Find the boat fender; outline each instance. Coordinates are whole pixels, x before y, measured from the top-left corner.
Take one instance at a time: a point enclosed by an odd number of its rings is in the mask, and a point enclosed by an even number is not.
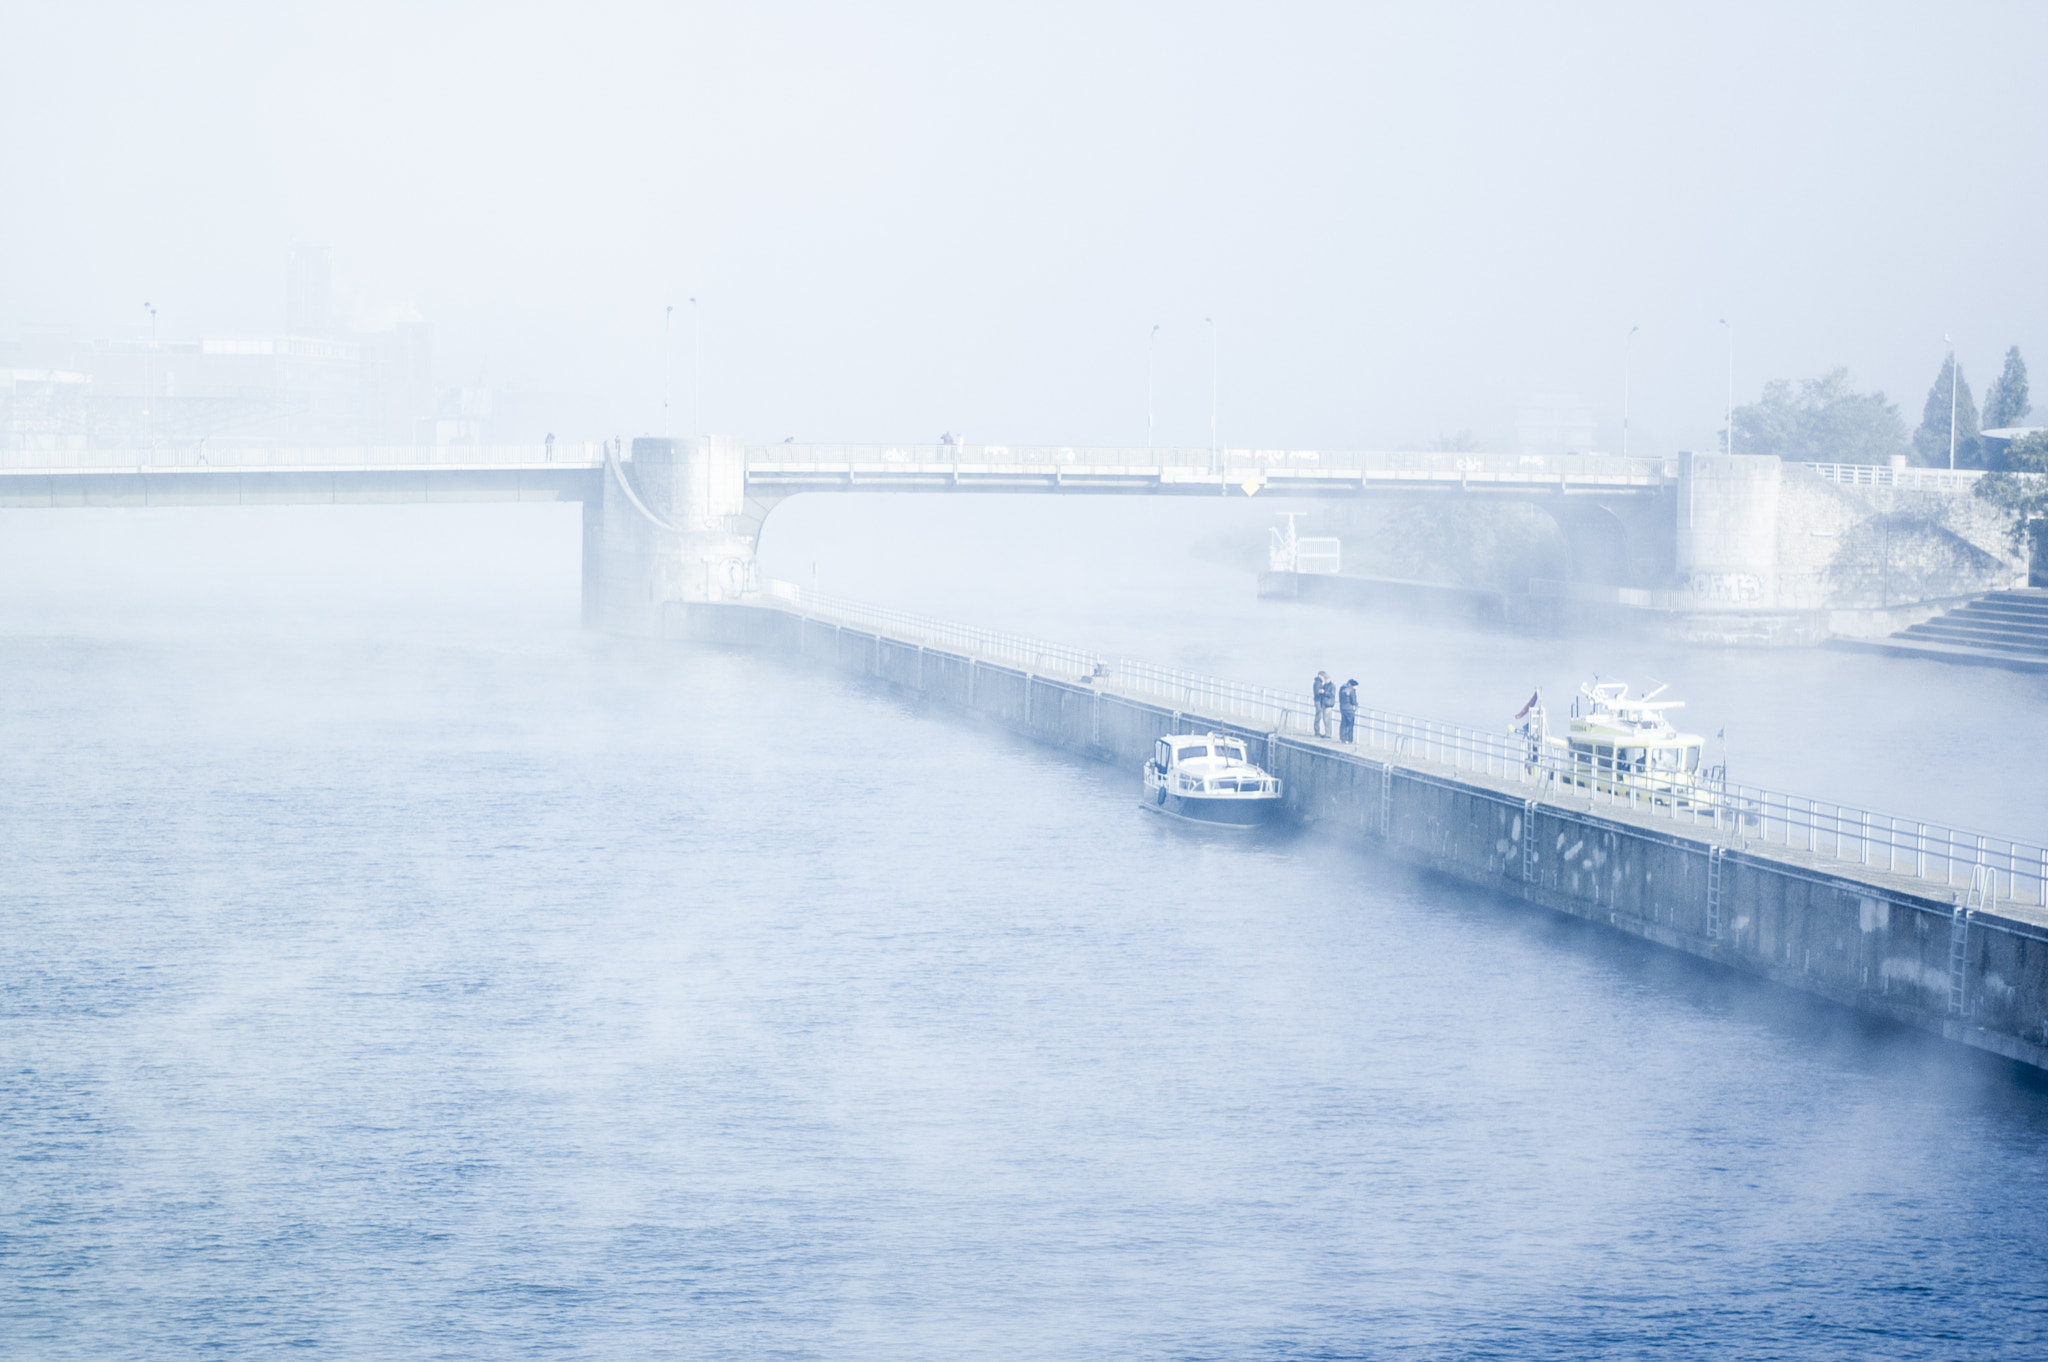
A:
[[[1163,784],[1157,789],[1156,796],[1156,804],[1163,807],[1167,798],[1167,790]]]

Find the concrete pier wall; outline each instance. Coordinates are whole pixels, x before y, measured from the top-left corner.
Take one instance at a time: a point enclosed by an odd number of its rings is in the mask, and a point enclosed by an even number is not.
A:
[[[613,633],[656,634],[670,604],[734,601],[754,584],[754,540],[745,527],[744,446],[724,436],[687,439],[635,439],[630,460],[609,461],[596,520],[585,521],[584,593],[586,617]]]
[[[1480,887],[1502,892],[1854,1008],[2048,1071],[2048,925],[1998,911],[1968,912],[1934,885],[1873,872],[1866,878],[1781,848],[1747,849],[1740,840],[1556,798],[1533,798],[1544,791],[1408,761],[1388,762],[1314,740],[1279,735],[1077,681],[1051,677],[756,605],[679,603],[668,607],[663,632],[672,637],[787,655],[991,719],[1048,744],[1118,765],[1136,777],[1158,736],[1222,730],[1245,738],[1253,759],[1285,781],[1285,803],[1293,816],[1364,847]]]

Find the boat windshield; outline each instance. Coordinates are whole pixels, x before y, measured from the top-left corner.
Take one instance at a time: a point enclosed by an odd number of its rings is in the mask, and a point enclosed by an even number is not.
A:
[[[1182,747],[1178,749],[1180,760],[1185,761],[1200,758],[1206,758],[1211,754],[1208,745],[1192,745]]]
[[[1216,750],[1217,754],[1230,760],[1239,761],[1245,761],[1245,752],[1243,747],[1233,744],[1218,746]]]

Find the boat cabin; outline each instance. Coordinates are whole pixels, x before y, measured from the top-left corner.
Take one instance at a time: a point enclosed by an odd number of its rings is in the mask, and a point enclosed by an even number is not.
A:
[[[1665,716],[1665,711],[1683,706],[1679,701],[1655,702],[1663,687],[1641,698],[1628,699],[1626,683],[1612,682],[1586,686],[1574,704],[1567,744],[1573,769],[1596,781],[1647,786],[1658,789],[1695,785],[1700,781],[1704,740],[1698,735],[1679,732]]]
[[[1152,765],[1165,780],[1165,787],[1183,793],[1278,793],[1279,781],[1249,762],[1243,739],[1213,733],[1204,735],[1175,735],[1157,739]]]

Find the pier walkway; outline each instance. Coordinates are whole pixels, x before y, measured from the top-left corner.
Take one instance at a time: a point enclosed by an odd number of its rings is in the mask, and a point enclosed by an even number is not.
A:
[[[1399,859],[2048,1070],[2048,847],[1734,782],[1713,786],[1711,799],[1683,806],[1654,802],[1637,789],[1585,790],[1510,736],[1362,709],[1355,747],[1309,737],[1304,697],[1010,635],[931,620],[773,584],[758,604],[671,606],[669,635],[787,653],[996,719],[1032,737],[1128,768],[1134,776],[1160,735],[1224,730],[1246,738],[1260,764],[1285,780],[1285,806],[1297,818]]]

